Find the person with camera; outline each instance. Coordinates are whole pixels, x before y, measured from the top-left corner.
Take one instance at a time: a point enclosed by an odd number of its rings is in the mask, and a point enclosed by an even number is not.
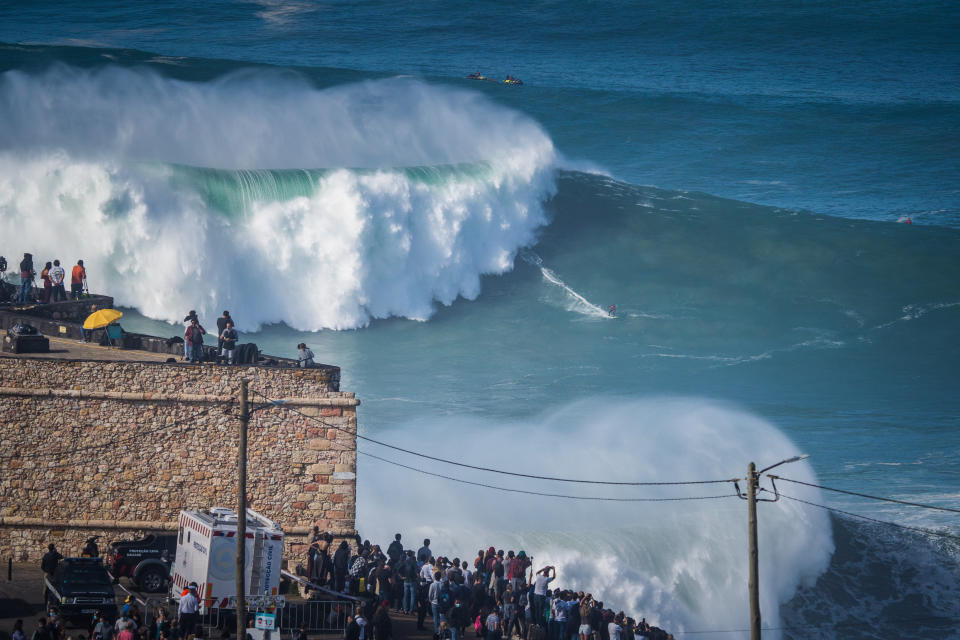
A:
[[[556,570],[554,566],[549,565],[538,571],[534,580],[534,596],[533,607],[534,621],[538,624],[544,624],[546,619],[547,586],[556,578]]]

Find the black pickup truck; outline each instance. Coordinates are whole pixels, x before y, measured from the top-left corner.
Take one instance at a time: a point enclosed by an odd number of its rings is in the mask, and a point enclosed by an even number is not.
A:
[[[145,538],[135,541],[120,541],[112,543],[106,557],[107,566],[116,581],[123,577],[127,577],[141,590],[147,592],[162,592],[169,579],[171,566],[175,558],[177,542],[177,534],[149,534]]]
[[[94,614],[101,613],[111,622],[118,616],[113,585],[101,559],[97,558],[66,558],[61,561],[53,575],[44,577],[46,607],[53,607],[65,619],[74,622],[88,622]]]

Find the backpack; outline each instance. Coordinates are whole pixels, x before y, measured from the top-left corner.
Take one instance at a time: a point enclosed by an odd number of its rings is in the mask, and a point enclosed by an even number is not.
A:
[[[351,578],[358,578],[365,567],[366,562],[362,556],[358,556],[354,561],[351,566],[349,570],[349,574]]]
[[[451,607],[452,603],[452,596],[448,588],[445,586],[441,590],[438,600],[441,610],[447,610]]]

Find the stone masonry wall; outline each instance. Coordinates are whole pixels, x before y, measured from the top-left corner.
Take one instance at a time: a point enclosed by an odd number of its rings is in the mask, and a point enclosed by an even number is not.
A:
[[[308,530],[318,520],[321,528],[345,536],[355,532],[356,399],[352,393],[335,392],[330,369],[291,369],[0,358],[0,555],[17,561],[38,559],[52,540],[65,555],[77,554],[87,536],[101,535],[101,549],[111,540],[130,537],[147,530],[174,529],[179,510],[217,506],[236,507],[237,455],[240,378],[249,379],[251,408],[265,401],[260,395],[289,401],[282,407],[270,406],[253,412],[248,428],[248,506],[279,522],[288,534],[289,546],[298,551]]]

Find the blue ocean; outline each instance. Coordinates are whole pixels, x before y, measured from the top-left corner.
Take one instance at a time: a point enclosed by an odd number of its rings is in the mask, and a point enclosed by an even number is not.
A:
[[[208,325],[229,308],[243,336],[266,352],[289,357],[305,341],[321,361],[342,367],[343,389],[358,392],[360,433],[434,457],[533,475],[627,482],[664,482],[742,478],[751,460],[761,468],[802,453],[810,458],[778,467],[759,507],[761,605],[767,638],[960,638],[960,498],[960,14],[951,2],[536,2],[522,3],[265,0],[257,2],[7,2],[0,5],[0,254],[86,262],[91,289],[114,295],[127,330],[180,336],[183,315],[195,308]],[[469,556],[480,547],[518,548],[559,567],[558,584],[603,594],[605,602],[683,637],[748,638],[746,507],[729,484],[644,487],[567,484],[484,473],[361,442],[358,475],[358,529],[370,540],[431,538],[439,554]],[[793,480],[939,508],[925,508],[826,491]]]

